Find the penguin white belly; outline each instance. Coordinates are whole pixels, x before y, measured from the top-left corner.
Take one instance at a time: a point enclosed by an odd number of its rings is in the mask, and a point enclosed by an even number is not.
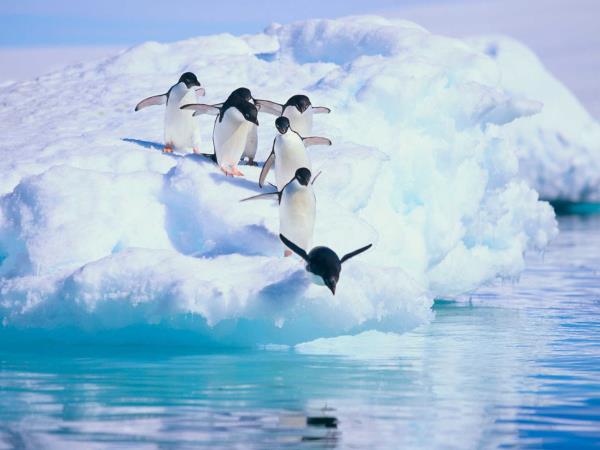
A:
[[[312,131],[313,121],[313,114],[312,107],[310,107],[303,112],[305,113],[301,113],[294,107],[286,107],[283,116],[288,118],[290,122],[290,127],[299,134],[303,137],[307,137],[311,135]]]
[[[251,122],[235,120],[233,116],[232,107],[225,112],[223,119],[220,122],[218,116],[215,123],[213,138],[218,165],[225,167],[237,165],[246,147],[248,136],[254,126]]]
[[[321,286],[325,286],[325,283],[322,277],[314,274],[310,272],[310,276],[311,282],[317,285]]]
[[[245,148],[242,156],[247,158],[254,159],[256,155],[257,149],[257,141],[258,143],[257,131],[258,127],[253,124],[250,132],[249,132]]]
[[[311,248],[314,229],[316,209],[316,203],[314,194],[310,186],[301,186],[297,181],[289,184],[282,194],[281,202],[279,207],[280,225],[280,233],[299,246],[308,252]]]
[[[297,169],[305,167],[311,170],[312,168],[306,149],[300,137],[296,133],[288,132],[286,134],[277,136],[275,144],[275,175],[277,187],[280,192],[284,187],[295,175]]]
[[[201,139],[197,119],[193,117],[193,111],[179,109],[183,105],[197,102],[197,98],[194,89],[188,89],[184,83],[180,83],[170,90],[165,113],[165,144],[170,146],[179,151],[184,152],[190,152],[195,148],[200,149]]]

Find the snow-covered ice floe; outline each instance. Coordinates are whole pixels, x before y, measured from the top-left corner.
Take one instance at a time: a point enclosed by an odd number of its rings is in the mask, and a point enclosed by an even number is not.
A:
[[[245,345],[288,344],[372,330],[402,332],[430,320],[433,298],[459,295],[497,278],[514,278],[522,271],[525,251],[542,250],[557,231],[553,210],[520,178],[513,124],[540,111],[540,102],[502,86],[498,62],[464,42],[433,35],[415,24],[374,17],[353,17],[337,20],[313,20],[284,26],[274,25],[261,34],[250,36],[213,35],[169,44],[146,43],[98,63],[73,66],[65,70],[0,89],[2,135],[0,167],[0,316],[4,336],[42,332],[55,336],[65,329],[98,339],[143,340],[156,328],[167,342],[170,331],[181,331],[190,342]],[[317,198],[317,220],[314,243],[328,245],[341,254],[373,241],[374,248],[345,264],[335,297],[325,287],[312,285],[298,258],[283,258],[275,203],[238,201],[259,191],[257,183],[260,168],[241,166],[245,179],[225,178],[208,159],[193,155],[182,156],[161,154],[163,109],[156,107],[133,113],[133,106],[142,98],[165,90],[185,71],[194,71],[207,91],[206,103],[220,102],[237,86],[250,86],[255,97],[284,102],[291,94],[304,93],[334,111],[316,118],[314,134],[332,138],[334,146],[309,148],[314,171],[323,171],[314,186]],[[260,114],[258,160],[265,160],[274,137],[273,116]],[[199,117],[206,152],[211,150],[212,119]]]

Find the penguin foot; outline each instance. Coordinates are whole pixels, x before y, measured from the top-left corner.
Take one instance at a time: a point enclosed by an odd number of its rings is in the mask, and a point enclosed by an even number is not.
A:
[[[236,166],[232,166],[231,171],[234,176],[244,176],[244,175]]]
[[[163,150],[164,153],[173,153],[173,148],[170,146],[166,145]]]
[[[288,249],[287,249],[285,250],[284,251],[284,257],[288,257],[292,255],[292,251]]]
[[[194,147],[193,150],[192,148],[194,154],[201,154],[201,152],[199,148]]]
[[[249,158],[246,164],[246,165],[251,166],[258,166],[258,165],[254,160],[253,158]]]
[[[219,166],[220,170],[227,176],[234,176],[234,173],[227,168],[222,166]]]

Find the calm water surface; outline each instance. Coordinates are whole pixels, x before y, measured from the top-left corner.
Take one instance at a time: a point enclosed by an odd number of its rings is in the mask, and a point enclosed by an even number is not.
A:
[[[436,302],[435,321],[401,337],[370,336],[331,348],[305,348],[303,352],[288,350],[224,350],[201,353],[196,350],[156,348],[143,349],[104,347],[0,349],[0,448],[149,448],[367,448],[504,448],[600,448],[600,217],[585,218],[571,217],[560,219],[562,234],[544,256],[532,256],[529,267],[519,282],[481,289],[465,302]]]

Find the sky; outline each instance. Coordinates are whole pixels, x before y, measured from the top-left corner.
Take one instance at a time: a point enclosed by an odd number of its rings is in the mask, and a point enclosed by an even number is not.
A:
[[[367,1],[329,0],[273,1],[255,0],[251,1],[243,0],[173,0],[169,1],[129,0],[78,1],[73,0],[0,0],[0,45],[22,46],[41,45],[103,44],[108,45],[122,44],[129,45],[149,40],[170,41],[201,35],[228,32],[235,34],[252,33],[261,30],[273,22],[287,23],[292,21],[318,17],[331,18],[347,15],[368,13],[394,9],[401,5],[416,5],[424,2],[416,0],[375,0]],[[438,2],[447,0],[425,0]]]
[[[259,32],[272,22],[286,23],[315,17],[332,18],[355,14],[375,14],[412,20],[437,33],[457,37],[486,34],[506,34],[521,40],[536,52],[550,71],[570,87],[596,117],[600,117],[600,85],[597,75],[600,71],[600,34],[597,30],[600,19],[600,0],[372,0],[368,1],[332,0],[273,1],[211,0],[173,0],[169,1],[133,0],[76,1],[70,0],[0,0],[0,82],[34,76],[82,58],[100,57],[126,47],[150,40],[166,42],[202,35],[224,32],[239,34]]]

